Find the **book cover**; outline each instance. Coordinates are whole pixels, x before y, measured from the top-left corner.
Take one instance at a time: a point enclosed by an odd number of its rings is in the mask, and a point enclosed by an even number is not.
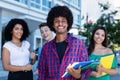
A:
[[[92,60],[90,61],[78,62],[73,63],[72,66],[74,69],[78,69],[80,66],[82,71],[83,70],[84,70],[91,67],[92,66],[100,64],[99,63],[99,61],[97,60]],[[69,77],[71,75],[67,72],[65,72],[62,76],[62,78]]]
[[[107,69],[111,69],[114,57],[114,55],[107,55],[109,56],[105,56],[100,59],[100,63],[103,67]],[[106,75],[108,73],[102,73],[102,76]]]

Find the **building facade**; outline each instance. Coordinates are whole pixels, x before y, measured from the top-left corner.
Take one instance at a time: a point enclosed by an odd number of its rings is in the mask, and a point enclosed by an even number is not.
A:
[[[2,40],[4,36],[2,33],[2,32],[4,29],[4,28],[10,19],[15,18],[20,18],[25,20],[28,24],[30,31],[31,34],[27,40],[29,41],[32,46],[31,45],[31,50],[35,50],[38,47],[43,45],[43,41],[40,34],[38,27],[40,23],[45,22],[46,22],[46,18],[49,10],[50,10],[50,8],[56,5],[64,5],[68,6],[71,10],[73,14],[74,18],[74,23],[72,29],[71,28],[70,32],[76,35],[79,34],[74,32],[77,32],[80,27],[81,23],[81,0],[75,0],[77,1],[73,0],[0,0],[0,39],[1,37],[0,44],[0,53],[1,55],[2,44],[3,44],[3,40]],[[1,56],[0,57],[1,59]]]

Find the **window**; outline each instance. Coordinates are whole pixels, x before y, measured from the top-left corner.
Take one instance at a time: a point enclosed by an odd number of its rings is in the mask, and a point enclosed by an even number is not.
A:
[[[66,1],[73,5],[78,7],[79,8],[80,8],[81,2],[81,0],[68,0]]]
[[[14,1],[20,2],[20,0],[16,0]]]
[[[14,0],[21,3],[22,3],[26,5],[28,4],[28,0]]]
[[[80,15],[77,15],[78,19],[78,21],[76,22],[80,23],[81,22],[81,18]]]
[[[81,24],[81,18],[80,14],[75,14],[77,13],[73,12],[74,20],[74,24],[78,26],[76,26],[78,29]]]
[[[78,0],[78,6],[80,9],[81,5],[81,0]]]
[[[47,11],[51,8],[52,4],[53,3],[49,0],[42,0],[42,9],[43,11]]]
[[[40,3],[41,0],[31,0],[31,7],[35,8],[40,9],[41,6],[40,5],[41,1]]]

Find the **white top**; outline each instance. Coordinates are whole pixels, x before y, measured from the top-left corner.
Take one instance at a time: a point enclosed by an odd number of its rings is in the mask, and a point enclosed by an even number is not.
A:
[[[10,54],[10,64],[13,65],[20,66],[24,66],[29,63],[30,54],[29,47],[30,49],[30,45],[28,41],[22,41],[22,46],[20,47],[16,46],[15,44],[10,41],[7,42],[2,46],[9,50]]]

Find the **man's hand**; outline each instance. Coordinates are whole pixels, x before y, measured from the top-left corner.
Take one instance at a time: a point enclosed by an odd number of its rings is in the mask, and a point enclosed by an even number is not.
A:
[[[66,69],[67,72],[75,78],[78,79],[81,77],[81,70],[80,66],[77,70],[73,68],[71,64],[70,63]]]

